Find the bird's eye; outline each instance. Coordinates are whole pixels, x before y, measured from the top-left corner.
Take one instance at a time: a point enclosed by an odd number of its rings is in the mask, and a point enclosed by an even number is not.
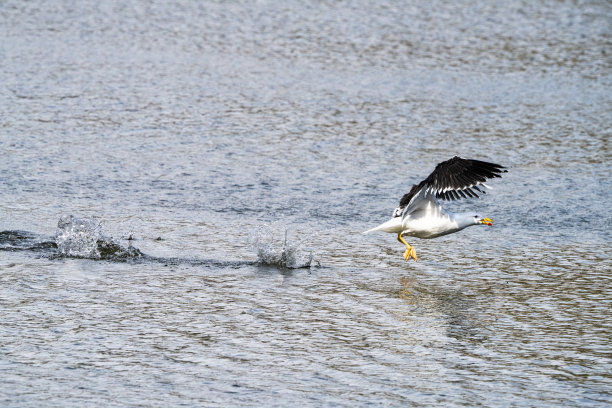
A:
[[[474,218],[478,218],[477,214],[476,216],[475,214]]]

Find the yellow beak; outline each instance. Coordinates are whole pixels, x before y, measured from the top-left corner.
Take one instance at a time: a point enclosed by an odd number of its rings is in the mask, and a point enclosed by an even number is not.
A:
[[[490,218],[484,218],[479,220],[480,223],[483,224],[491,226],[493,222]]]

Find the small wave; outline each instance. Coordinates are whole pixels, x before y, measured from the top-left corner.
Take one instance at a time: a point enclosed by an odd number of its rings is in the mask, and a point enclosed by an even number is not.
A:
[[[56,242],[46,240],[30,232],[17,230],[12,231],[8,231],[0,231],[0,250],[11,251],[40,251],[53,250],[57,248]]]
[[[49,255],[51,259],[67,257],[120,262],[154,262],[166,265],[187,264],[201,266],[238,268],[250,265],[269,265],[284,269],[291,269],[320,267],[320,263],[315,257],[314,252],[306,247],[304,240],[312,235],[311,233],[290,233],[289,228],[275,224],[259,227],[249,235],[249,244],[257,255],[257,261],[201,259],[161,258],[147,255],[132,245],[125,246],[104,234],[100,223],[91,218],[78,218],[71,215],[64,215],[59,219],[54,240],[32,233],[18,230],[10,231],[0,231],[0,251],[33,251]]]
[[[252,249],[256,252],[259,264],[270,265],[291,269],[316,267],[320,266],[320,262],[316,260],[312,250],[303,247],[303,242],[295,238],[289,239],[289,229],[283,226],[268,225],[259,227],[252,232],[249,237],[249,242]]]
[[[71,215],[64,215],[59,219],[55,239],[59,256],[73,257],[94,259],[117,260],[125,260],[142,257],[144,253],[132,246],[125,247],[115,241],[110,237],[105,236],[102,232],[101,225],[92,218],[86,219],[77,218]]]

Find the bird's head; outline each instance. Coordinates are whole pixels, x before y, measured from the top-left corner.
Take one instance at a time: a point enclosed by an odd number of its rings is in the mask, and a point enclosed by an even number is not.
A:
[[[474,215],[474,223],[476,224],[480,224],[485,225],[492,226],[493,221],[489,218],[484,218],[478,215]]]

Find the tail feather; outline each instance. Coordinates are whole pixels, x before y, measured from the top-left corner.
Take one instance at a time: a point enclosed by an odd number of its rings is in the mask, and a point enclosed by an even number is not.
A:
[[[395,217],[376,227],[366,231],[362,233],[365,234],[372,232],[378,231],[382,231],[392,233],[397,233],[401,232],[403,228],[402,225],[402,217]]]

